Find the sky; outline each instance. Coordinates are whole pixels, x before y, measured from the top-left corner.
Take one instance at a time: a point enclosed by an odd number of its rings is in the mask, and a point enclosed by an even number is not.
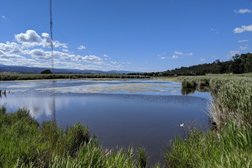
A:
[[[132,0],[53,0],[54,44],[55,49],[54,56],[55,68],[110,70],[121,70],[146,72],[157,71],[162,71],[196,64],[213,62],[217,59],[225,61],[231,59],[233,55],[243,53],[251,52],[252,48],[252,0]],[[51,67],[49,24],[49,0],[0,0],[0,64],[11,65],[17,65],[37,67]]]

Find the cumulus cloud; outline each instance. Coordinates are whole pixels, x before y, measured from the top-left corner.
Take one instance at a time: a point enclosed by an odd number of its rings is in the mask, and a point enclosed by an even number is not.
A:
[[[11,65],[17,65],[39,67],[47,67],[49,59],[51,59],[50,42],[50,37],[48,33],[44,33],[40,34],[33,30],[27,30],[26,32],[15,35],[15,41],[9,42],[0,43],[0,62],[4,64]],[[112,69],[116,70],[121,69],[123,64],[118,62],[112,64],[112,63],[108,61],[104,58],[93,54],[87,55],[79,55],[69,51],[67,44],[58,41],[54,41],[55,51],[54,50],[55,67],[60,68],[90,69],[107,70],[112,70]]]
[[[249,9],[241,9],[237,10],[234,10],[235,13],[240,14],[244,14],[251,13],[252,11]]]
[[[87,48],[83,45],[81,45],[76,49],[81,50],[85,50]]]
[[[40,43],[42,39],[41,38],[34,30],[28,30],[24,33],[22,33],[15,35],[15,40],[16,38],[17,42],[24,43]]]
[[[86,56],[85,57],[84,55],[83,60],[93,62],[99,62],[103,60],[99,57],[94,55],[88,55]]]
[[[252,25],[248,25],[248,26],[243,25],[243,26],[235,28],[233,31],[235,32],[233,33],[240,33],[247,32],[251,32],[252,30]]]
[[[42,58],[43,59],[50,58],[49,53],[41,49],[34,49],[30,51],[26,54],[30,54],[33,58]]]
[[[42,33],[40,36],[36,31],[32,30],[28,30],[24,33],[16,34],[15,37],[16,41],[26,47],[48,47],[46,48],[50,47],[51,43],[51,39],[48,33]],[[63,43],[61,43],[58,41],[53,41],[54,47],[57,48],[68,48],[67,44]]]

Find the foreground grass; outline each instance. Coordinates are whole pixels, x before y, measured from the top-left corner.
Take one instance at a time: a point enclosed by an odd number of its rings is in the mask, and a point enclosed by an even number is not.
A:
[[[189,168],[191,167],[202,168],[252,168],[252,135],[251,126],[246,126],[238,127],[230,123],[224,128],[220,131],[216,132],[214,131],[210,131],[207,133],[203,133],[196,131],[192,132],[186,140],[176,139],[173,143],[171,151],[166,152],[165,155],[166,167],[178,167],[182,168],[186,167]]]
[[[176,139],[173,143],[171,150],[165,153],[165,157],[166,167],[218,167],[223,168],[230,167],[239,168],[241,167],[248,168],[252,167],[252,78],[241,76],[216,75],[214,76],[190,77],[178,77],[182,82],[184,87],[191,89],[198,89],[204,86],[209,86],[214,99],[211,108],[211,115],[213,123],[217,124],[217,128],[207,133],[202,133],[198,131],[193,131],[186,140]]]
[[[77,79],[96,78],[103,78],[120,79],[140,79],[149,78],[148,76],[140,75],[135,75],[117,74],[30,74],[12,73],[0,73],[0,81],[4,81],[19,80],[32,80],[51,79]]]
[[[54,122],[48,122],[40,124],[31,118],[26,110],[20,110],[15,113],[7,114],[4,107],[0,109],[0,167],[6,168],[13,167],[51,167],[55,168],[70,167],[110,168],[146,167],[146,157],[141,149],[138,155],[134,155],[132,148],[126,151],[120,150],[119,151],[103,150],[99,145],[96,140],[91,138],[90,134],[87,128],[79,124],[74,125],[66,130],[59,129]]]

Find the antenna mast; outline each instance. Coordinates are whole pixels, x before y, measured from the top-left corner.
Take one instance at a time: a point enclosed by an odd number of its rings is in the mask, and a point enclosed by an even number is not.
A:
[[[54,49],[53,34],[53,20],[52,5],[52,0],[49,0],[49,4],[50,18],[50,35],[51,41],[50,39],[51,52],[52,66],[51,70],[53,74],[54,68]]]

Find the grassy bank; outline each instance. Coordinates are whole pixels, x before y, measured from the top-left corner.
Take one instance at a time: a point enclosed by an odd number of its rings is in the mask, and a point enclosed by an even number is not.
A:
[[[20,110],[15,113],[6,113],[6,109],[4,107],[0,109],[0,167],[6,168],[13,167],[56,167],[54,168],[71,167],[109,168],[145,167],[146,163],[146,157],[144,152],[142,149],[138,152],[134,153],[132,149],[115,151],[102,149],[100,145],[98,144],[96,139],[92,138],[87,128],[79,124],[77,124],[65,130],[58,128],[55,123],[51,122],[40,124],[31,118],[26,110]]]
[[[140,75],[135,75],[117,74],[30,74],[12,73],[0,73],[0,81],[4,81],[19,80],[33,80],[52,79],[83,79],[96,78],[100,79],[101,78],[120,79],[144,79],[149,78],[148,76]]]
[[[218,167],[233,167],[238,168],[243,167],[247,168],[252,167],[252,78],[247,76],[217,75],[212,76],[190,77],[181,77],[177,78],[183,83],[183,88],[198,89],[205,87],[209,88],[213,97],[213,102],[211,106],[211,112],[210,112],[213,122],[217,127],[207,133],[202,133],[197,131],[193,131],[186,140],[176,139],[173,143],[171,150],[165,153],[166,167]]]

